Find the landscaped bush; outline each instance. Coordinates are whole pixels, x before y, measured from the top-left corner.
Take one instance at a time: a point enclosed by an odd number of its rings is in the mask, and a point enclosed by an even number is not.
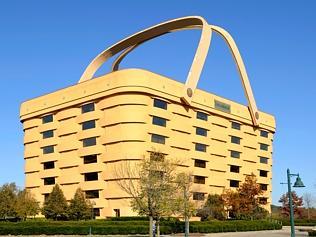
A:
[[[316,236],[316,231],[308,231],[308,235],[311,236]]]
[[[314,226],[316,225],[316,221],[315,219],[311,220],[305,219],[295,219],[295,225],[298,226]],[[290,226],[290,220],[288,219],[280,219],[281,222],[282,220],[283,225],[286,226]]]
[[[6,222],[0,223],[0,235],[38,235],[42,234],[51,235],[58,235],[62,234],[69,235],[88,235],[91,226],[92,234],[101,235],[113,235],[118,234],[122,235],[131,234],[148,234],[148,221],[141,220],[137,221],[112,221],[108,220],[80,221],[30,221],[14,223]],[[280,223],[268,221],[209,221],[205,222],[190,222],[190,232],[195,233],[233,232],[238,231],[252,231],[261,230],[280,229],[283,227]],[[184,222],[178,221],[176,218],[171,220],[161,220],[161,234],[167,234],[184,232]]]

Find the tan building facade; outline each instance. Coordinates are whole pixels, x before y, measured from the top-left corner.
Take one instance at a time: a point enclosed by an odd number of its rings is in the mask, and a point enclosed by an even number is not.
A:
[[[79,186],[93,202],[96,215],[102,217],[119,215],[124,216],[133,215],[129,205],[129,198],[117,185],[113,170],[114,166],[126,160],[138,160],[154,149],[163,152],[168,157],[185,160],[184,165],[194,174],[193,199],[202,202],[209,193],[222,193],[224,188],[236,188],[246,175],[255,174],[264,192],[260,200],[269,209],[272,187],[272,145],[275,128],[274,116],[261,112],[256,112],[260,122],[256,127],[248,107],[201,90],[196,89],[190,103],[183,103],[183,84],[173,80],[145,70],[137,69],[126,69],[113,72],[91,80],[84,80],[79,84],[24,102],[21,106],[20,116],[24,131],[25,185],[35,196],[42,203],[56,183],[60,185],[67,199],[71,199]]]

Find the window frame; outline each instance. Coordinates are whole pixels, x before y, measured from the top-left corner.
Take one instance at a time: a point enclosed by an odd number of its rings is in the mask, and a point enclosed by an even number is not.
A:
[[[195,143],[195,151],[203,152],[207,152],[207,145],[205,144],[199,143]],[[204,149],[199,149],[202,148]]]
[[[82,130],[87,130],[91,129],[96,128],[96,120],[90,120],[82,122]],[[93,122],[92,123],[92,124],[89,123]]]
[[[97,163],[98,161],[98,156],[97,154],[93,154],[91,155],[87,155],[82,157],[83,159],[83,164],[90,164]],[[88,158],[90,158],[93,157],[93,159],[88,160]],[[94,161],[91,161],[92,160]]]
[[[153,107],[154,107],[166,110],[168,109],[168,103],[166,101],[156,98],[154,98],[153,103]]]
[[[50,145],[42,147],[42,151],[43,155],[50,154],[54,153],[55,151],[55,146],[53,145]]]
[[[229,187],[234,188],[238,188],[240,185],[240,181],[238,180],[230,180],[230,182]],[[232,185],[234,182],[238,184],[236,185]]]
[[[262,164],[268,164],[269,162],[269,158],[265,157],[259,156],[260,162]],[[261,161],[265,160],[264,161],[264,162]]]
[[[45,170],[54,169],[55,167],[55,161],[47,161],[49,162],[44,162],[43,165],[43,169]],[[49,164],[54,164],[51,166],[49,166]],[[47,167],[48,166],[50,167]]]
[[[241,143],[241,138],[236,136],[233,136],[232,134],[231,138],[231,142],[232,144],[236,144],[240,145]]]
[[[194,160],[194,167],[202,168],[206,168],[206,161],[205,160],[195,159]]]
[[[86,172],[88,173],[84,173],[84,181],[87,182],[94,181],[98,181],[99,179],[99,172]],[[92,175],[95,175],[96,173],[96,176],[95,177]],[[88,176],[91,175],[90,177]],[[92,176],[93,178],[91,178]],[[95,178],[96,177],[96,180]]]
[[[157,134],[153,134],[152,132],[151,137],[151,142],[161,144],[166,144],[166,136],[161,135]]]
[[[44,179],[43,177],[44,185],[44,186],[53,185],[57,184],[56,183],[56,177],[45,177]],[[51,180],[49,179],[53,180],[53,182],[49,182],[48,180]]]
[[[82,146],[85,147],[89,147],[97,145],[97,137],[88,137],[90,138],[86,138],[82,139]],[[93,143],[88,143],[91,141]]]
[[[230,150],[230,156],[231,158],[240,159],[241,152],[233,150]],[[232,155],[234,154],[238,154],[238,156]]]
[[[166,127],[167,121],[167,119],[157,116],[152,116],[152,124],[155,125],[163,127]]]
[[[50,130],[48,130],[41,132],[42,136],[42,139],[45,139],[54,137],[54,130],[52,129]]]
[[[231,128],[237,130],[241,130],[241,124],[237,122],[233,121],[231,123]]]
[[[197,111],[196,114],[196,118],[204,121],[208,121],[208,116],[210,116],[206,113],[199,111]]]
[[[196,135],[207,137],[208,130],[204,128],[198,127],[196,127]]]
[[[88,199],[93,199],[100,198],[100,190],[85,190],[85,197]],[[94,196],[94,195],[89,196],[87,193],[89,193],[90,191],[90,194],[94,192],[97,192],[97,195]]]
[[[230,172],[233,173],[240,173],[240,166],[234,165],[230,165]],[[234,169],[235,169],[237,168],[237,169],[235,172]]]
[[[269,136],[269,132],[265,130],[260,130],[260,136],[263,137],[268,138]]]
[[[50,123],[54,121],[54,115],[53,114],[49,114],[42,117],[42,124],[45,124]],[[47,120],[48,118],[48,122]]]
[[[198,184],[205,184],[206,182],[206,177],[198,175],[194,175],[193,179],[193,183]]]
[[[199,192],[193,192],[192,197],[193,200],[198,201],[204,201],[205,199],[205,193]]]
[[[260,145],[260,150],[264,151],[268,151],[269,149],[269,145],[264,143],[259,143]]]
[[[91,102],[81,105],[81,114],[85,114],[86,113],[95,111],[95,104],[94,102]],[[91,109],[89,106],[91,106],[92,105]]]

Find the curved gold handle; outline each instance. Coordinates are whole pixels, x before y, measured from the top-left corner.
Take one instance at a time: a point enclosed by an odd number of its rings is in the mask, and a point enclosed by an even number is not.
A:
[[[236,63],[248,102],[248,106],[254,127],[259,125],[259,114],[249,81],[244,64],[238,49],[233,39],[229,33],[220,27],[208,24],[202,17],[194,16],[179,18],[162,23],[139,32],[118,42],[102,52],[96,57],[92,61],[88,66],[81,77],[79,83],[93,78],[94,74],[102,65],[105,62],[111,57],[119,52],[123,51],[114,62],[112,66],[112,71],[118,70],[120,62],[123,60],[125,56],[140,44],[159,36],[178,30],[191,29],[195,29],[200,28],[202,31],[199,43],[184,88],[182,99],[185,103],[190,104],[206,59],[210,44],[212,31],[216,32],[224,38],[230,49]]]

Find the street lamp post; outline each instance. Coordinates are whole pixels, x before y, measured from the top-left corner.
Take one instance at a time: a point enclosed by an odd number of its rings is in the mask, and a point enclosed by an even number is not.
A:
[[[297,177],[295,182],[293,186],[293,187],[297,188],[301,187],[305,187],[305,186],[302,181],[298,174],[291,174],[289,169],[287,169],[287,183],[281,183],[283,184],[287,184],[288,186],[289,204],[290,211],[290,215],[291,233],[291,237],[295,237],[295,232],[294,217],[294,213],[293,204],[291,188],[291,178],[292,176],[296,176]]]

